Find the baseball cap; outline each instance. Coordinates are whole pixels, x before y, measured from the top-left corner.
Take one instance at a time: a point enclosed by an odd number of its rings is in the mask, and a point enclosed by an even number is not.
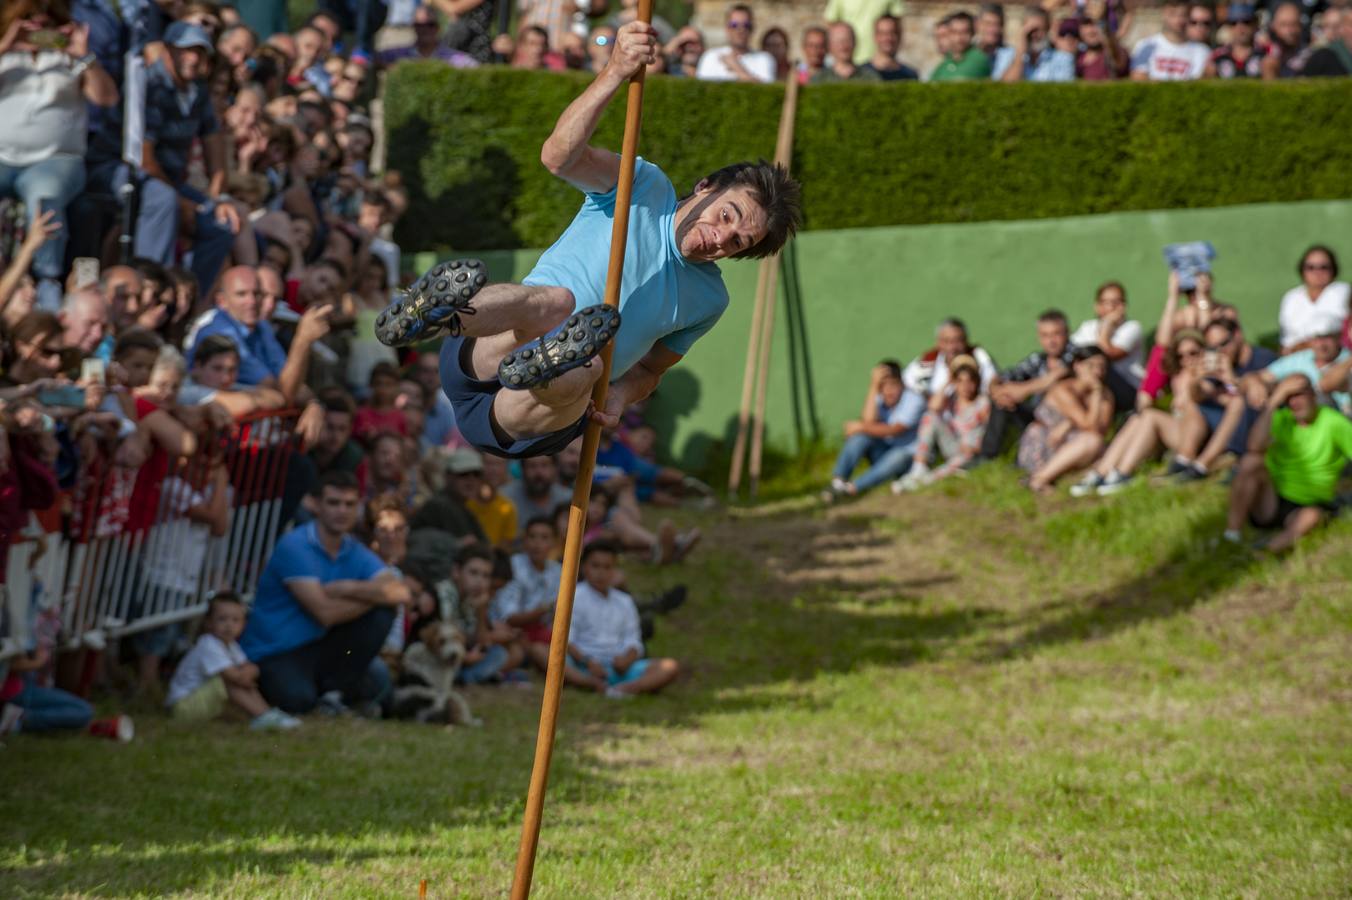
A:
[[[1228,5],[1226,19],[1226,23],[1247,22],[1253,22],[1256,18],[1255,7],[1250,4],[1237,3]]]
[[[184,22],[174,22],[165,31],[164,40],[167,45],[182,49],[186,49],[195,47],[204,49],[208,53],[213,52],[213,45],[206,31],[198,25]]]
[[[447,456],[445,465],[446,471],[452,474],[466,474],[483,471],[483,461],[481,455],[473,449],[466,447],[461,447],[453,450]]]

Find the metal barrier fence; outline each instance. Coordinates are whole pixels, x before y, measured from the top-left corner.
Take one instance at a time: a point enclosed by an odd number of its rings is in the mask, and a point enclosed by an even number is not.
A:
[[[162,472],[118,468],[103,456],[82,462],[62,532],[29,535],[9,548],[5,596],[7,633],[0,641],[0,659],[27,650],[38,633],[59,637],[64,647],[101,647],[108,640],[203,615],[211,591],[228,588],[246,596],[252,594],[280,530],[287,469],[297,445],[295,412],[271,412],[238,418],[231,433],[209,436],[194,457],[170,460]]]

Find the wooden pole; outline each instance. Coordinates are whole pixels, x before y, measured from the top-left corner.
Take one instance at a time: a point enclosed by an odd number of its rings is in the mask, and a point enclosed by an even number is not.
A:
[[[561,578],[553,621],[543,701],[534,760],[523,819],[522,831],[511,893],[512,900],[525,900],[529,897],[538,844],[550,763],[555,739],[574,598],[601,426],[592,420],[587,426],[568,519]],[[645,69],[641,69],[629,80],[626,113],[604,302],[613,308],[619,305],[641,116]],[[611,369],[613,341],[601,351],[602,373],[593,390],[592,399],[596,408],[604,409]],[[638,20],[651,23],[652,0],[639,0]]]
[[[764,432],[764,421],[772,344],[773,328],[777,295],[780,254],[762,259],[762,280],[764,284],[764,309],[758,341],[759,359],[756,375],[755,400],[754,412],[751,418],[750,462],[748,467],[750,496],[756,497],[761,470]],[[792,69],[786,87],[776,150],[776,162],[788,168],[791,163],[799,84]]]
[[[761,259],[758,271],[758,277],[748,341],[741,398],[738,417],[738,426],[729,473],[728,492],[730,498],[735,497],[740,489],[742,472],[749,434],[754,385],[756,380],[758,353],[757,349],[766,302],[766,283],[770,270],[769,259]]]

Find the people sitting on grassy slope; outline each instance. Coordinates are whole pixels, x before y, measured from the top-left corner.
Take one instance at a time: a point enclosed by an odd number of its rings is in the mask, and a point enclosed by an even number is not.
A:
[[[180,660],[171,681],[166,704],[175,718],[187,721],[201,722],[217,718],[230,706],[250,716],[250,727],[255,730],[291,730],[300,726],[300,720],[267,703],[258,688],[259,670],[256,664],[249,662],[238,642],[247,618],[247,609],[239,596],[231,591],[216,592],[209,602],[202,633],[191,650]]]
[[[1224,539],[1237,543],[1242,540],[1242,529],[1246,518],[1255,528],[1279,530],[1264,546],[1273,553],[1288,550],[1336,510],[1336,493],[1339,476],[1352,458],[1352,422],[1335,409],[1319,405],[1315,388],[1307,377],[1295,374],[1283,380],[1268,399],[1250,433],[1247,453],[1241,460],[1230,493],[1230,503]]]
[[[990,399],[981,392],[980,371],[974,358],[965,354],[957,356],[951,363],[951,383],[949,389],[933,396],[921,421],[911,470],[892,485],[893,494],[908,491],[964,471],[978,460],[982,441],[990,412]],[[942,456],[942,464],[936,465],[936,456]]]
[[[1028,487],[1036,492],[1048,492],[1060,476],[1089,465],[1103,453],[1105,438],[1113,418],[1114,401],[1105,381],[1108,371],[1108,357],[1096,346],[1075,349],[1071,377],[1063,379],[1050,388],[1034,411],[1034,420],[1025,430],[1019,443],[1018,464],[1029,473]]]
[[[1038,349],[1013,366],[1003,371],[989,387],[993,408],[983,441],[982,456],[987,459],[997,458],[1004,452],[1007,442],[1016,437],[1033,420],[1034,412],[1042,396],[1061,380],[1070,376],[1070,368],[1074,361],[1066,317],[1060,310],[1051,309],[1040,314],[1037,320]]]
[[[577,586],[569,635],[568,660],[565,676],[568,683],[592,689],[612,699],[630,699],[637,694],[658,691],[676,678],[680,670],[676,660],[668,658],[646,658],[641,638],[639,614],[632,597],[614,586],[619,548],[611,542],[595,541],[583,549],[581,565],[582,577]]]
[[[904,475],[910,466],[915,450],[917,430],[926,407],[924,398],[920,394],[904,389],[899,362],[885,360],[873,367],[860,418],[844,423],[845,442],[837,458],[829,487],[820,494],[823,502],[830,503],[840,496],[855,496]],[[870,468],[856,479],[853,471],[866,459]]]

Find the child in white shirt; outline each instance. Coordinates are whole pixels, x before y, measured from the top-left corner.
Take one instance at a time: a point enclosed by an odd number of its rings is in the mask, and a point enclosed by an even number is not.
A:
[[[166,704],[175,718],[191,721],[203,721],[215,718],[224,710],[227,701],[251,716],[251,728],[258,730],[290,730],[300,726],[300,720],[268,705],[257,687],[259,668],[248,661],[238,642],[245,626],[246,610],[241,598],[233,592],[219,592],[210,599],[203,632],[194,646],[180,662],[172,678]]]
[[[571,621],[565,677],[569,683],[589,687],[613,699],[631,699],[635,694],[658,691],[676,678],[680,671],[676,660],[667,658],[645,658],[637,609],[631,596],[616,588],[618,545],[605,541],[594,541],[583,550],[581,563],[582,579],[577,586]]]

